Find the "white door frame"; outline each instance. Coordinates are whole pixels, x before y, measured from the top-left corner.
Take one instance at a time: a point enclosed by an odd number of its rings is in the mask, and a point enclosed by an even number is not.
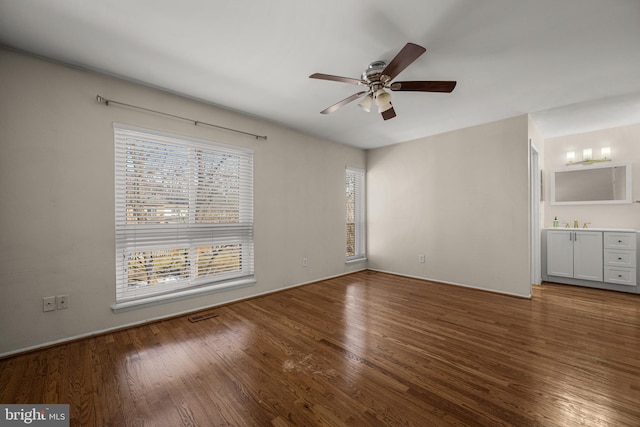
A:
[[[540,213],[541,189],[541,174],[539,154],[539,150],[535,147],[529,138],[530,158],[530,194],[531,198],[530,203],[530,221],[531,243],[531,283],[535,285],[541,284],[541,256]]]

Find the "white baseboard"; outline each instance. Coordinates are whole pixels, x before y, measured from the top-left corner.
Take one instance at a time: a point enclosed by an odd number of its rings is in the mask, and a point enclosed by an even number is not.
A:
[[[474,289],[504,295],[520,298],[531,299],[532,296],[530,292],[527,296],[518,294],[493,290],[471,285],[452,282],[429,278],[406,274],[389,271],[373,268],[368,268],[368,270],[400,276],[415,279],[433,282],[442,284],[451,285]]]
[[[272,290],[254,294],[209,305],[203,306],[169,314],[129,323],[110,328],[90,332],[60,339],[3,353],[0,353],[0,359],[49,347],[101,335],[108,333],[130,328],[171,318],[176,317],[203,310],[226,305],[241,301],[263,296],[298,287],[355,273],[361,271],[366,270],[366,267],[361,269],[352,271],[316,279],[301,283],[295,284]]]

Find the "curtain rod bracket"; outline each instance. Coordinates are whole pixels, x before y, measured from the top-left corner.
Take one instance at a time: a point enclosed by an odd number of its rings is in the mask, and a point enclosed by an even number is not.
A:
[[[103,103],[108,106],[109,104],[109,100],[108,100],[103,97],[99,95],[96,95],[96,99],[98,103]]]
[[[133,105],[117,101],[107,99],[98,94],[96,95],[96,99],[98,103],[103,103],[108,107],[110,103],[117,104],[136,109],[145,111],[170,117],[182,120],[193,122],[194,126],[203,125],[223,130],[241,134],[254,137],[258,140],[267,140],[267,136],[259,135],[235,129],[221,126],[205,122],[195,120],[167,113]]]

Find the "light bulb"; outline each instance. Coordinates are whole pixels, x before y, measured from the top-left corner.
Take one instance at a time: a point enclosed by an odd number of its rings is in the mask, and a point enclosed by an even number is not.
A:
[[[574,151],[570,151],[566,153],[566,159],[568,163],[572,163],[575,159],[575,153]]]

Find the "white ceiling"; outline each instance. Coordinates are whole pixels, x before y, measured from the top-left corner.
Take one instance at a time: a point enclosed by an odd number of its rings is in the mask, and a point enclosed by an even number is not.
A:
[[[6,46],[132,80],[278,123],[328,139],[363,148],[373,148],[527,113],[532,116],[544,137],[640,122],[640,0],[399,0],[391,1],[369,0],[251,0],[119,0],[99,1],[77,0],[0,0],[0,44]],[[384,122],[378,113],[364,113],[354,102],[327,116],[318,111],[361,90],[359,86],[307,78],[314,72],[357,78],[371,61],[392,58],[408,41],[427,47],[427,51],[395,80],[455,80],[459,83],[452,94],[397,92],[391,93],[398,117]]]

